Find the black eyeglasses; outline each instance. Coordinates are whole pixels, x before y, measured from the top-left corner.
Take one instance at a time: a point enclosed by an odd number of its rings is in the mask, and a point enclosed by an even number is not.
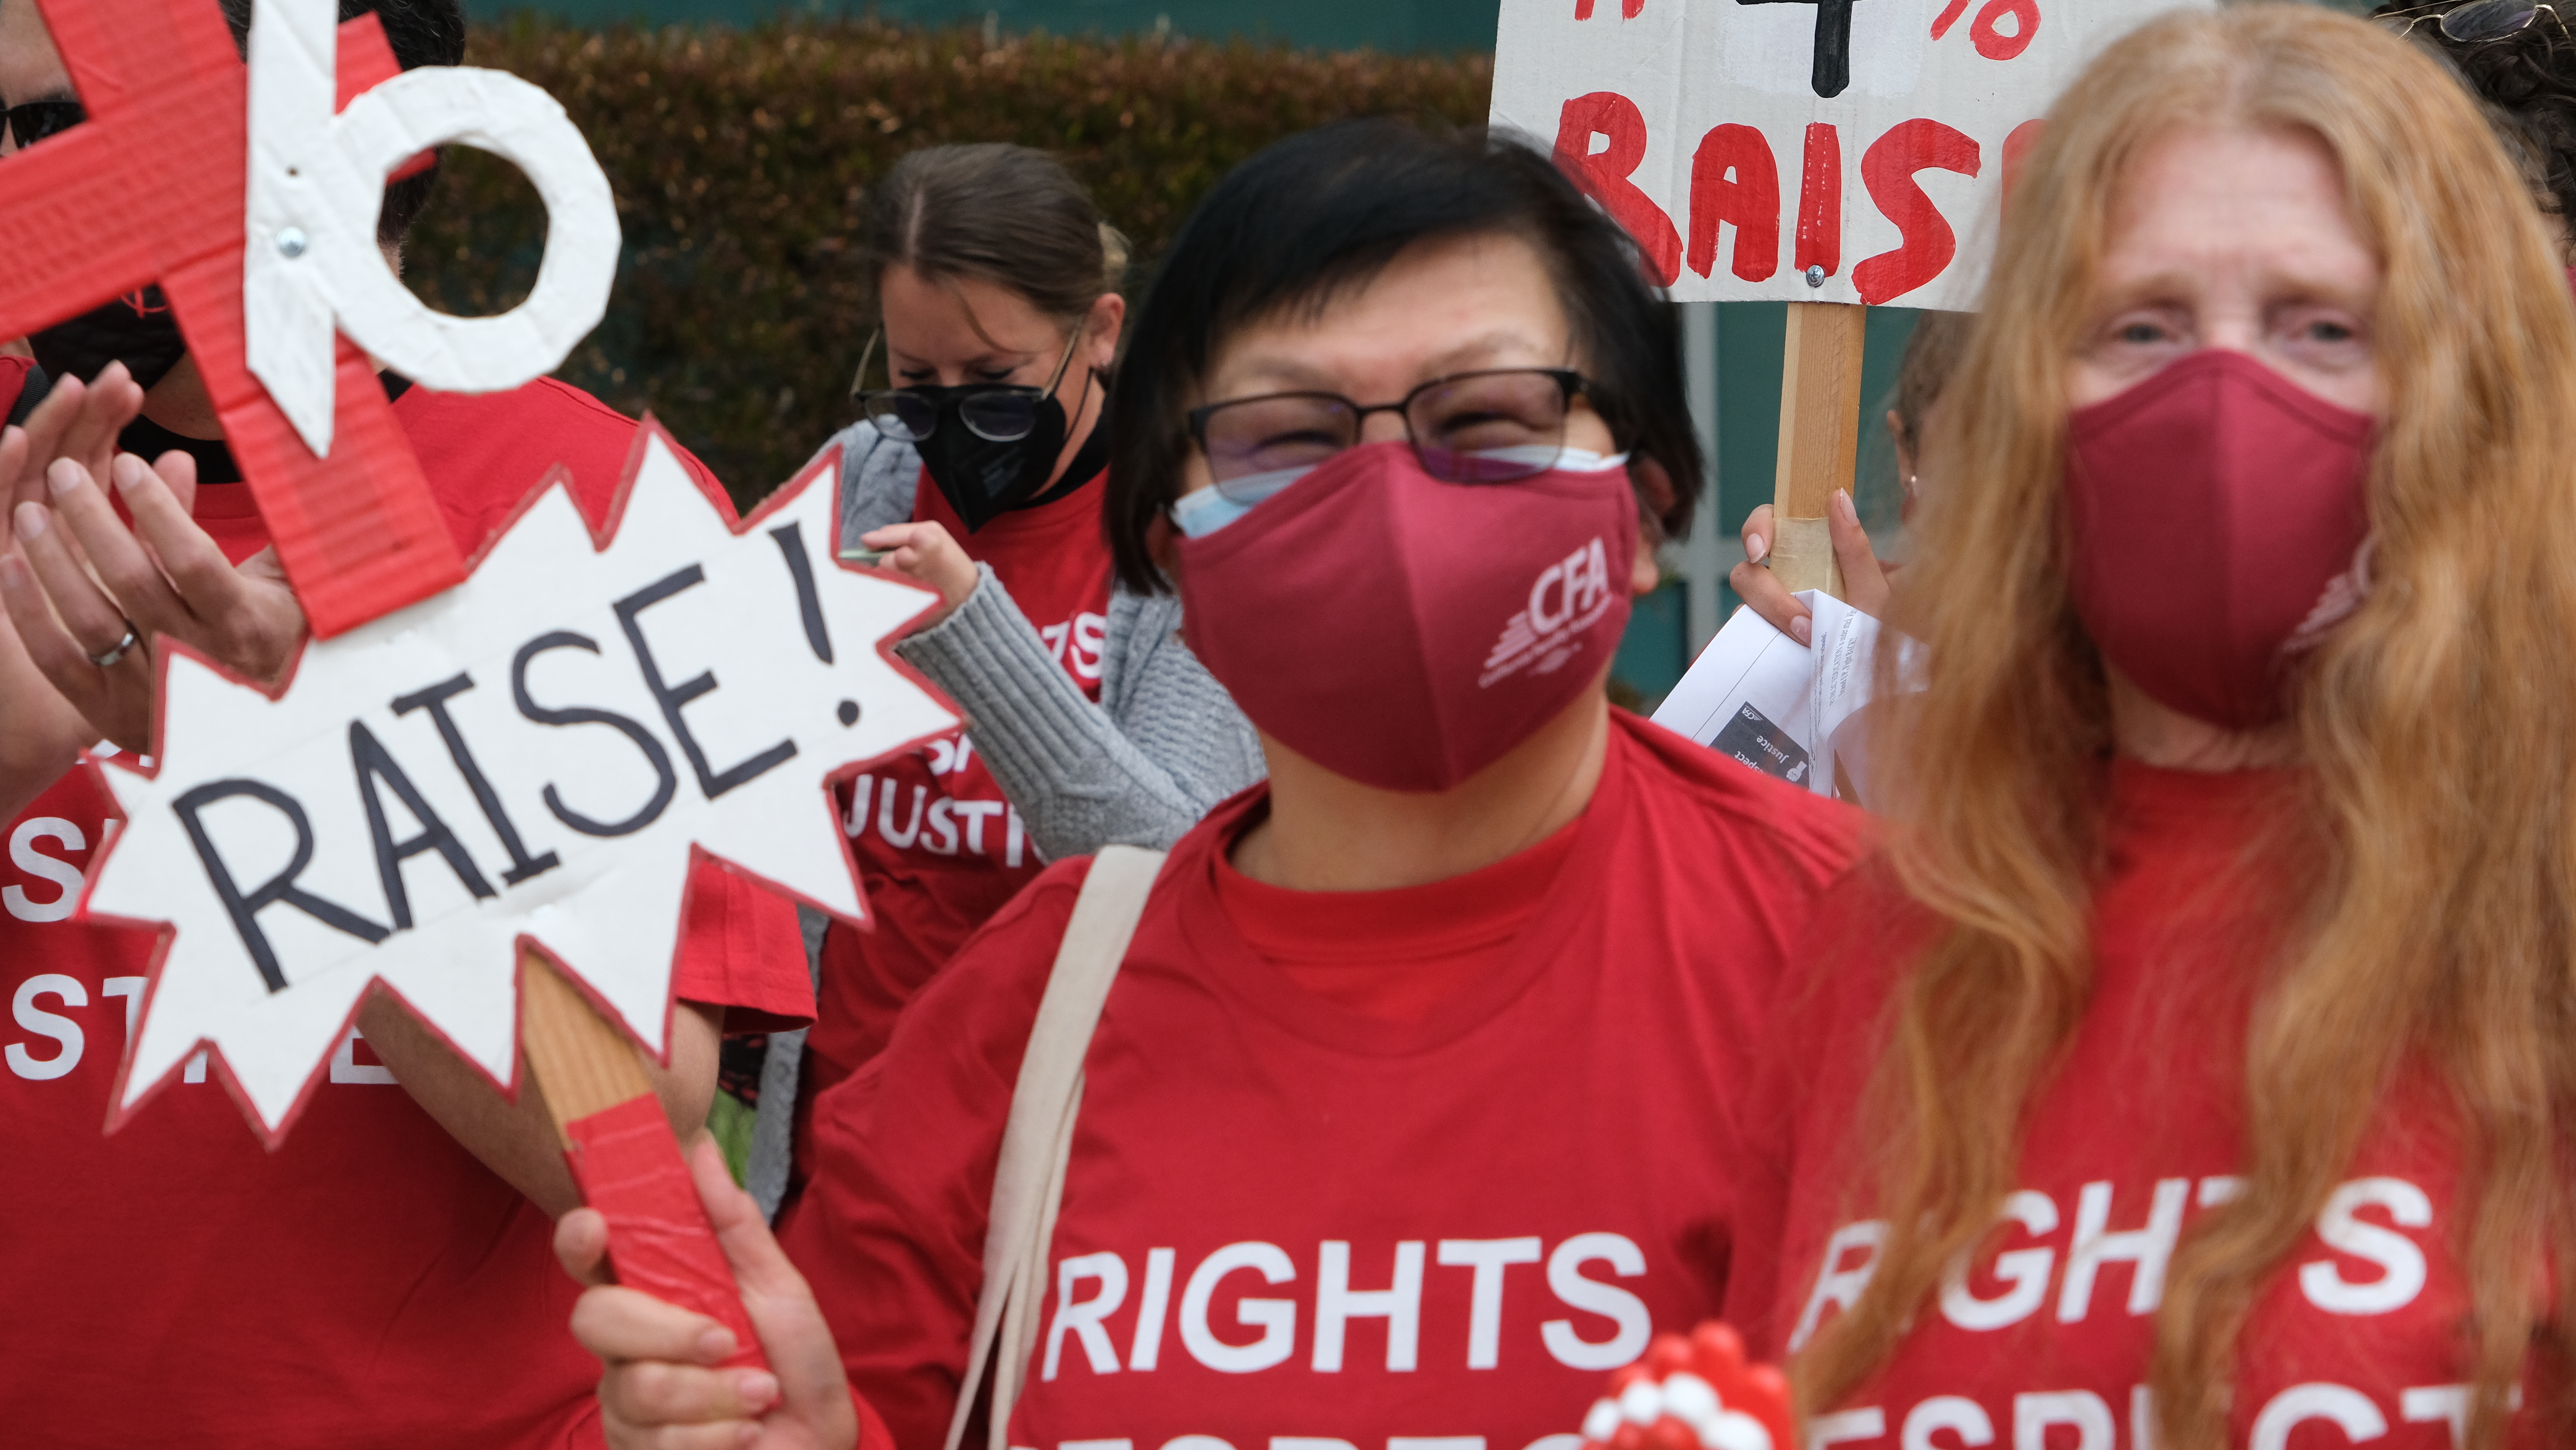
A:
[[[83,122],[86,118],[85,110],[78,100],[52,99],[29,102],[7,108],[5,114],[9,131],[19,149],[24,149]]]
[[[1297,391],[1227,400],[1194,409],[1186,416],[1191,434],[1207,458],[1218,493],[1246,503],[1266,494],[1263,476],[1310,468],[1360,442],[1363,421],[1372,413],[1395,412],[1403,418],[1412,450],[1432,477],[1459,483],[1505,482],[1534,476],[1555,467],[1563,450],[1566,419],[1572,400],[1589,386],[1579,372],[1558,368],[1514,368],[1466,372],[1425,381],[1397,402],[1363,406],[1333,392]]]
[[[2457,44],[2471,44],[2508,37],[2530,26],[2544,11],[2565,30],[2564,23],[2551,5],[2536,3],[2532,0],[2468,0],[2468,4],[2447,0],[2442,5],[2424,7],[2421,14],[2394,13],[2382,19],[2405,20],[2399,34],[2408,34],[2425,20],[2433,20],[2444,37]]]
[[[868,418],[883,434],[900,442],[919,443],[932,435],[944,405],[953,405],[964,425],[977,436],[991,442],[1017,442],[1035,431],[1038,406],[1056,391],[1085,330],[1076,326],[1047,384],[1043,388],[1001,383],[969,384],[953,388],[926,385],[899,389],[863,390],[864,374],[882,336],[882,327],[871,338],[851,387]]]

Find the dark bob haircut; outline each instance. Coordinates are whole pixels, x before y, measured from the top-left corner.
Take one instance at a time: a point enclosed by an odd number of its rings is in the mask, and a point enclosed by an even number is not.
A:
[[[1674,493],[1658,517],[1669,535],[1685,531],[1702,478],[1701,455],[1684,399],[1676,314],[1641,275],[1635,243],[1533,147],[1513,137],[1477,132],[1434,134],[1394,120],[1362,120],[1319,128],[1273,144],[1235,168],[1212,188],[1179,231],[1128,331],[1116,388],[1110,394],[1112,454],[1105,519],[1119,578],[1132,591],[1168,589],[1148,542],[1174,500],[1190,444],[1184,415],[1200,403],[1211,358],[1232,331],[1287,309],[1319,311],[1348,289],[1363,286],[1405,249],[1427,239],[1506,234],[1529,242],[1549,269],[1570,324],[1575,363],[1590,381],[1588,396],[1620,447],[1663,466]]]

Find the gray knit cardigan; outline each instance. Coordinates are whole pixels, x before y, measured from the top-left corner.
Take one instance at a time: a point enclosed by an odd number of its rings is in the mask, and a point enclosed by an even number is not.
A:
[[[894,651],[945,690],[963,708],[977,750],[1027,824],[1033,843],[1050,860],[1087,854],[1112,843],[1167,848],[1219,800],[1261,779],[1266,769],[1255,732],[1228,695],[1182,643],[1179,599],[1114,589],[1108,609],[1100,700],[1094,704],[1058,663],[990,567],[980,564],[977,588],[949,618],[900,641]],[[911,519],[921,465],[917,452],[860,421],[830,441],[843,447],[842,539],[854,541],[864,532]]]
[[[1181,643],[1178,599],[1113,591],[1104,640],[1101,700],[1094,704],[1058,664],[990,567],[980,565],[978,587],[951,617],[898,643],[894,650],[945,690],[966,711],[977,750],[1025,821],[1038,850],[1050,860],[1087,854],[1111,843],[1167,848],[1222,798],[1262,778],[1265,770],[1256,735],[1226,693]],[[829,441],[843,450],[842,539],[910,519],[920,474],[918,453],[861,422]],[[766,1217],[776,1214],[787,1182],[804,1031],[770,1038],[746,1181]],[[800,906],[809,964],[819,986],[822,915]]]

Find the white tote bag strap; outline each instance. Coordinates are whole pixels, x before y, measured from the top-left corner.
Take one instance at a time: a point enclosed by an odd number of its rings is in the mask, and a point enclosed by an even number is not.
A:
[[[1035,1315],[1046,1291],[1047,1255],[1064,1181],[1082,1085],[1081,1071],[1103,1004],[1137,926],[1165,853],[1112,845],[1098,852],[1078,895],[1038,1011],[1017,1080],[1001,1144],[985,1243],[983,1279],[964,1377],[945,1448],[959,1450],[987,1366],[992,1376],[989,1450],[1007,1450],[1007,1421],[1021,1390],[1038,1331]]]

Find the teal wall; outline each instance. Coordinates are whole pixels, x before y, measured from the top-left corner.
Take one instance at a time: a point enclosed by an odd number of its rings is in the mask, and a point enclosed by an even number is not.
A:
[[[886,20],[938,26],[982,22],[989,13],[1005,32],[1042,28],[1056,34],[1122,34],[1154,31],[1161,19],[1178,35],[1219,41],[1239,36],[1322,49],[1372,48],[1400,52],[1492,51],[1495,41],[1499,0],[1300,0],[1294,5],[1263,4],[1250,0],[532,0],[465,0],[471,20],[492,21],[515,10],[532,9],[583,24],[709,22],[749,25],[782,13],[852,15],[873,13]]]

